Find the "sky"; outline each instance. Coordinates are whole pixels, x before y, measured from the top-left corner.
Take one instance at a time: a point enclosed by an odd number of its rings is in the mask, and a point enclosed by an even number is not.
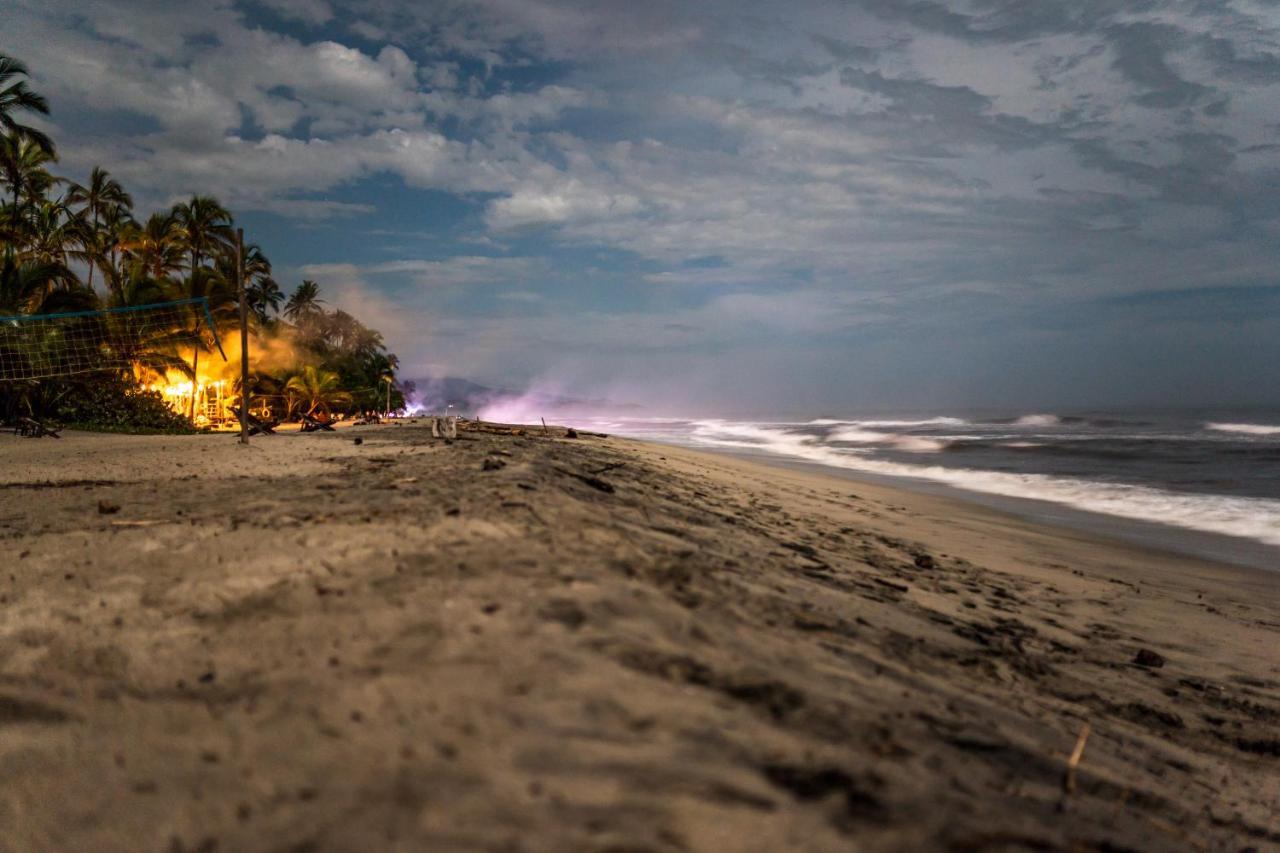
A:
[[[79,179],[100,164],[125,183],[145,211],[198,192],[219,196],[271,259],[284,289],[311,277],[327,300],[382,330],[408,377],[459,376],[515,391],[531,386],[691,413],[767,408],[830,413],[896,408],[1248,405],[1280,403],[1280,7],[1278,0],[822,0],[685,2],[617,0],[5,0],[0,48],[30,65],[35,88],[49,97],[62,174]]]

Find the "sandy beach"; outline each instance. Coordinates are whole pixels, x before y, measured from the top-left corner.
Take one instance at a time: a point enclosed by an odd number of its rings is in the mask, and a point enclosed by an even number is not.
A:
[[[1029,523],[960,501],[613,437],[467,432],[448,444],[417,423],[258,438],[246,449],[226,435],[163,437],[65,433],[61,440],[0,438],[0,851],[686,850],[1280,850],[1280,574],[1206,563]]]

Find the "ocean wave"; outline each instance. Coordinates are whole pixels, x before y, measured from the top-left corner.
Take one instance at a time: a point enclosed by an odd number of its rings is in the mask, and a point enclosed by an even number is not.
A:
[[[1211,422],[1205,424],[1206,429],[1223,432],[1252,435],[1280,435],[1280,425],[1270,425],[1243,423],[1221,423]]]
[[[851,427],[832,430],[827,437],[827,441],[862,444],[869,443],[880,443],[891,437],[885,433]]]
[[[915,453],[936,453],[947,449],[949,442],[940,439],[916,436],[908,436],[898,435],[892,437],[890,444],[894,450]]]
[[[1010,497],[1047,501],[1085,511],[1206,532],[1252,539],[1270,545],[1280,546],[1280,499],[1180,493],[1144,486],[1092,481],[1073,477],[1028,473],[1016,473],[912,464],[875,459],[855,450],[830,447],[814,436],[759,426],[718,421],[696,421],[691,438],[696,444],[713,447],[747,448],[829,466],[888,476],[928,480],[966,490]]]
[[[847,427],[831,431],[826,437],[826,441],[854,444],[868,444],[879,445],[906,452],[921,453],[943,451],[948,445],[949,441],[935,437],[928,437],[880,432],[853,427]]]
[[[882,428],[895,429],[938,426],[963,426],[969,424],[967,420],[951,417],[940,416],[922,419],[874,420],[857,419],[841,420],[824,418],[807,421],[806,425],[819,426],[838,426],[843,425],[873,429]]]
[[[1059,425],[1064,421],[1059,416],[1050,414],[1029,414],[1017,418],[1012,423],[1016,426],[1041,427],[1050,427]]]

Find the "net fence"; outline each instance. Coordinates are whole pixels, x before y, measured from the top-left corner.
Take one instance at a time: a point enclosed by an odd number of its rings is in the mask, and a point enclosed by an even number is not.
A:
[[[222,352],[206,297],[147,305],[57,314],[16,315],[0,317],[0,382],[60,378],[101,371],[130,369],[138,365],[161,366],[180,363],[180,352],[205,344],[206,336]]]

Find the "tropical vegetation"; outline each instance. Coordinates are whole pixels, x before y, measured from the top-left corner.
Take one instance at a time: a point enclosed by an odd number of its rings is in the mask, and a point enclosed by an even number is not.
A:
[[[187,411],[168,417],[159,407],[160,395],[147,390],[146,376],[201,377],[201,359],[217,358],[217,340],[238,339],[239,305],[237,266],[242,269],[252,342],[274,356],[251,365],[250,408],[279,418],[379,412],[387,403],[388,383],[392,408],[403,407],[403,392],[394,375],[399,364],[379,334],[343,310],[328,307],[315,281],[303,281],[287,296],[275,278],[270,260],[258,244],[245,243],[237,260],[233,213],[212,196],[196,195],[164,211],[137,212],[132,195],[105,168],[94,168],[82,184],[54,173],[59,159],[54,141],[28,120],[49,113],[48,101],[30,88],[28,69],[18,60],[0,54],[0,318],[131,307],[194,298],[207,299],[208,315],[197,305],[130,355],[133,368],[91,378],[0,382],[0,418],[47,417],[114,428],[182,429],[197,421],[193,394]],[[17,357],[0,347],[0,359]]]

